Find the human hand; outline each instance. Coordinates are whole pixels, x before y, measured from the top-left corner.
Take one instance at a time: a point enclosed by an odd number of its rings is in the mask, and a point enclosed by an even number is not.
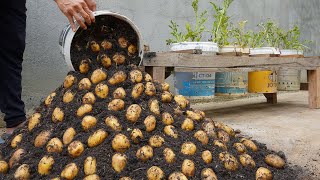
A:
[[[74,18],[77,21],[81,28],[86,29],[87,29],[87,24],[86,26],[85,22],[89,25],[96,21],[92,11],[96,11],[96,4],[95,0],[55,0],[59,8],[62,12],[68,19],[70,23],[71,27],[73,31],[76,31],[76,26],[74,22]]]

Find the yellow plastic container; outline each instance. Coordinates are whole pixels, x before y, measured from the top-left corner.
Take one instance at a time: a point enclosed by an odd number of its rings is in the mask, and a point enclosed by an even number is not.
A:
[[[276,93],[277,91],[277,75],[275,72],[271,71],[258,71],[254,72],[249,72],[248,79],[248,89],[249,93]]]

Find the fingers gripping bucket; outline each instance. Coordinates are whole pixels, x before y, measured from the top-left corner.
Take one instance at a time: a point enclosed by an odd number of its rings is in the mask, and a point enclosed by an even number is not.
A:
[[[74,66],[71,60],[71,45],[76,32],[73,32],[70,25],[67,25],[63,30],[61,33],[59,40],[59,44],[61,49],[61,52],[67,64],[68,68],[68,70],[73,71],[75,70]],[[128,18],[118,13],[107,11],[97,11],[93,13],[95,17],[97,18],[95,19],[107,16],[111,16],[125,22],[130,25],[137,35],[138,37],[138,42],[137,46],[139,51],[139,55],[142,60],[143,54],[143,39],[141,34],[137,26]],[[141,60],[140,62],[139,66],[141,64]]]

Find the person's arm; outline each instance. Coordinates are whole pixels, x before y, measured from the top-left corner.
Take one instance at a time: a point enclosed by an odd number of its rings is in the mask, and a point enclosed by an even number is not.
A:
[[[87,29],[87,25],[83,22],[82,17],[88,25],[91,25],[91,23],[95,22],[95,18],[92,12],[96,10],[96,1],[94,0],[55,0],[59,8],[62,12],[68,19],[73,30],[74,32],[76,29],[76,27],[74,23],[74,18],[83,29]]]

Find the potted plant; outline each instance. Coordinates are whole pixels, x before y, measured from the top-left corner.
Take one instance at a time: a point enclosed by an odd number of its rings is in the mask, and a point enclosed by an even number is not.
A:
[[[242,54],[242,56],[249,56],[250,50],[250,48],[249,47],[251,42],[257,43],[256,38],[258,37],[252,32],[254,31],[247,31],[246,32],[245,27],[248,21],[240,21],[238,24],[238,26],[232,26],[231,31],[231,36],[232,36],[234,41],[233,41],[232,45],[233,44],[240,47],[240,50]]]

